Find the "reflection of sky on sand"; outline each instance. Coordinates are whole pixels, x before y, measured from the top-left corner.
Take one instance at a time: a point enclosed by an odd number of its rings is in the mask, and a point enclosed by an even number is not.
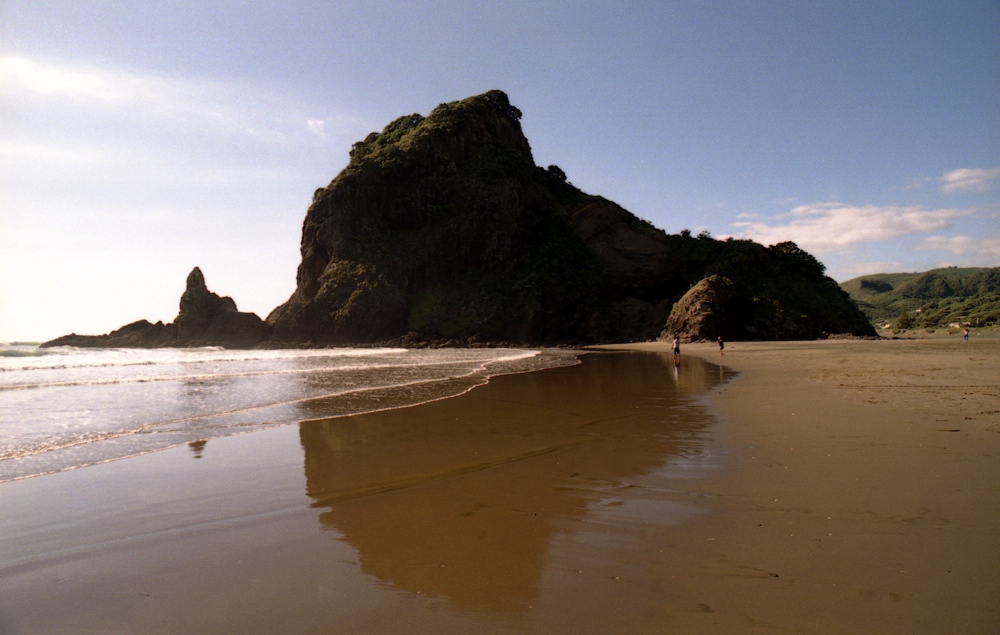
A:
[[[443,596],[456,608],[487,612],[522,612],[545,593],[560,555],[552,549],[568,540],[599,551],[601,541],[620,542],[644,526],[673,523],[692,512],[667,491],[672,468],[689,463],[704,453],[709,417],[693,398],[719,381],[716,367],[685,357],[677,370],[667,355],[633,354],[586,354],[581,366],[494,378],[490,384],[465,396],[416,408],[301,424],[300,437],[305,453],[307,492],[317,508],[325,509],[319,519],[357,550],[361,570],[403,591]]]

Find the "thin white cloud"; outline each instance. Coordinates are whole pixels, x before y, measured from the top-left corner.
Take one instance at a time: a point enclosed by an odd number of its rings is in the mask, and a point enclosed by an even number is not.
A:
[[[906,265],[898,261],[876,261],[874,262],[851,262],[840,267],[840,273],[844,276],[856,277],[866,275],[886,272],[899,271]]]
[[[326,120],[318,119],[310,119],[306,122],[306,126],[309,131],[318,137],[323,138],[326,136],[325,129]]]
[[[980,261],[987,260],[1000,266],[1000,237],[984,238],[975,238],[965,235],[957,236],[932,236],[925,239],[921,245],[923,249],[945,250],[957,255],[967,257]]]
[[[330,134],[343,135],[361,127],[358,118],[347,114],[318,117],[305,113],[307,106],[247,85],[192,77],[177,77],[136,73],[118,68],[46,63],[20,57],[0,57],[0,108],[19,109],[30,118],[32,113],[45,112],[49,121],[69,117],[75,120],[107,121],[110,116],[120,124],[143,128],[162,127],[204,133],[237,135],[268,143],[281,143],[302,133],[301,122],[306,121],[306,132],[324,139]],[[58,116],[48,109],[62,109]]]
[[[989,191],[994,183],[1000,178],[1000,168],[989,169],[975,168],[963,168],[950,171],[937,180],[942,181],[941,191],[948,193],[959,193],[970,192],[981,193]]]
[[[4,95],[4,101],[65,104],[69,102],[81,107],[132,111],[144,117],[168,118],[183,121],[193,119],[212,122],[217,126],[232,130],[245,129],[224,102],[232,96],[232,88],[220,83],[188,78],[180,79],[151,75],[142,75],[114,68],[105,68],[46,64],[23,58],[0,57],[0,90]]]
[[[9,160],[11,167],[16,163],[20,166],[30,162],[35,162],[68,167],[73,166],[87,165],[107,160],[110,154],[106,148],[97,147],[93,145],[65,144],[56,145],[31,141],[0,139],[0,165],[5,165]]]
[[[109,91],[114,85],[109,83],[94,72],[74,72],[41,65],[24,58],[0,57],[0,88],[7,94],[19,90],[49,95],[87,96],[106,99],[115,99]]]
[[[198,208],[207,201],[222,215],[258,207],[232,204],[246,192],[254,198],[272,200],[268,192],[284,192],[322,163],[312,158],[322,145],[339,144],[345,150],[361,128],[357,119],[348,114],[329,113],[323,117],[307,117],[309,105],[223,82],[142,75],[118,69],[53,64],[0,56],[0,111],[16,114],[0,119],[0,221],[26,226],[44,222],[32,209],[66,210],[68,215],[97,201],[109,210],[156,208]],[[311,178],[321,183],[330,176],[323,172]],[[313,131],[302,126],[309,121]]]
[[[920,206],[853,206],[835,202],[827,202],[804,205],[793,208],[789,214],[773,218],[768,221],[741,221],[734,223],[745,236],[766,244],[771,244],[791,240],[807,250],[822,253],[841,252],[858,243],[875,242],[913,234],[933,232],[947,228],[953,219],[971,214],[972,210],[952,209],[925,210]]]

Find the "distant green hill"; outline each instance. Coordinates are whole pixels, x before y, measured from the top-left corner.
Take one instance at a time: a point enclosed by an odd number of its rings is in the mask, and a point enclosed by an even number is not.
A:
[[[955,323],[981,325],[1000,323],[1000,268],[965,268],[949,267],[917,273],[872,274],[845,281],[840,285],[855,301],[873,324],[889,323],[902,328],[942,327]]]

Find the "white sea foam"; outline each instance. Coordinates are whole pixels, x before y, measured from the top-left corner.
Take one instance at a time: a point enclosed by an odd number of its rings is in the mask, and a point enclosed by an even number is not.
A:
[[[410,350],[398,348],[236,351],[216,348],[188,349],[42,349],[23,344],[0,346],[0,481],[38,475],[145,453],[171,446],[301,421],[406,406],[460,394],[486,381],[491,375],[576,363],[572,353],[515,349],[458,349]]]
[[[0,372],[12,370],[54,370],[70,368],[88,368],[125,367],[141,365],[159,365],[172,363],[227,362],[321,358],[331,358],[374,357],[405,353],[408,349],[398,348],[270,349],[254,350],[233,350],[216,347],[177,349],[170,348],[152,349],[108,349],[63,347],[39,348],[35,345],[21,344],[0,344]]]

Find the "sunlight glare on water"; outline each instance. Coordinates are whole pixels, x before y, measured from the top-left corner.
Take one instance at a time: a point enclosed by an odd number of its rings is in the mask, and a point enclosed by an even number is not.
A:
[[[79,349],[68,347],[42,349],[26,344],[0,344],[0,481],[28,477],[135,455],[186,443],[312,419],[407,406],[465,392],[494,375],[576,363],[571,353],[514,349],[449,349],[353,348],[309,350],[143,349]]]

